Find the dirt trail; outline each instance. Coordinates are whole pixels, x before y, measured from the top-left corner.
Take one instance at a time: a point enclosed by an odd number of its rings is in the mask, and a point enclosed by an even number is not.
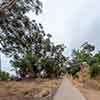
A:
[[[54,97],[54,100],[86,100],[82,95],[77,88],[75,88],[71,82],[70,80],[69,82],[69,80],[65,78],[63,81],[61,86],[58,90],[58,91]]]

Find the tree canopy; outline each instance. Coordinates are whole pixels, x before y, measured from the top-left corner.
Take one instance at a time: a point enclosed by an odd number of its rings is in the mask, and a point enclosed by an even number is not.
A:
[[[25,77],[27,74],[31,76],[37,76],[42,72],[40,71],[45,71],[47,77],[51,77],[52,76],[57,77],[64,73],[66,58],[63,54],[63,53],[65,46],[62,44],[55,45],[51,40],[52,35],[44,32],[43,27],[40,23],[38,25],[35,20],[30,20],[30,19],[26,14],[31,11],[35,12],[36,14],[37,15],[42,12],[42,3],[38,0],[18,0],[20,1],[16,1],[16,5],[11,10],[8,16],[5,17],[0,19],[0,24],[1,22],[0,29],[0,38],[1,50],[2,52],[10,57],[12,57],[11,63],[13,67],[16,71],[16,73],[20,74],[21,77]]]
[[[42,11],[42,3],[38,0],[17,0],[15,6],[8,12],[10,12],[8,16],[1,18],[0,19],[0,37],[1,51],[7,54],[10,50],[12,47],[12,49],[15,48],[19,48],[20,46],[20,44],[24,44],[22,45],[25,46],[24,39],[25,38],[26,38],[34,32],[38,32],[40,33],[41,31],[39,27],[42,27],[41,24],[38,25],[35,20],[30,21],[29,17],[26,16],[26,12],[27,13],[30,11],[32,11],[36,13],[37,14],[41,13]],[[11,42],[16,41],[17,44],[14,44]],[[1,6],[6,2],[4,0]],[[19,43],[19,47],[18,46]]]
[[[56,77],[61,75],[61,73],[64,73],[66,58],[63,54],[63,53],[65,46],[63,44],[59,45],[54,45],[54,43],[50,41],[51,35],[49,34],[44,34],[38,33],[34,33],[30,36],[32,37],[25,38],[24,43],[27,45],[22,47],[24,48],[22,50],[20,47],[16,49],[15,47],[14,49],[16,52],[13,57],[15,58],[11,61],[12,65],[16,70],[18,72],[21,74],[25,74],[24,77],[27,74],[29,74],[37,76],[38,73],[39,75],[41,71],[44,70],[46,71],[46,75],[49,77],[51,77],[51,75],[54,75]],[[12,42],[14,43],[17,41]],[[12,50],[9,51],[12,52]]]
[[[89,65],[89,73],[92,78],[98,76],[96,75],[100,75],[100,52],[95,52],[94,54],[95,48],[95,46],[91,44],[90,44],[87,42],[84,43],[84,44],[79,47],[81,48],[75,49],[72,51],[72,57],[71,55],[72,58],[69,62],[69,63],[71,67],[69,69],[69,73],[74,74],[72,75],[78,74],[76,73],[80,71],[80,64],[82,64],[84,62],[88,63],[87,64],[88,67]]]

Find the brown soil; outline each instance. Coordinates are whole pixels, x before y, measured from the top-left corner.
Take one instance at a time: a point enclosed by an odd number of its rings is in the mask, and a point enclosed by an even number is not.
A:
[[[79,83],[78,81],[76,82],[74,81],[75,86],[77,87],[86,99],[87,100],[100,100],[100,83],[98,79],[98,81],[96,80],[89,80],[83,83]]]
[[[87,100],[100,100],[100,91],[90,89],[80,88],[79,88],[81,93],[83,94],[86,99]]]
[[[0,100],[53,100],[51,99],[50,99],[54,94],[56,90],[59,86],[61,82],[61,79],[51,79],[53,80],[47,79],[36,79],[33,81],[34,80],[30,80],[18,81],[19,82],[13,81],[0,81]]]

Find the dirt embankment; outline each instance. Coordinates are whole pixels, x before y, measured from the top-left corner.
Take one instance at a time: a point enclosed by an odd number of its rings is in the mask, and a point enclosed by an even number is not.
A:
[[[79,83],[78,81],[73,83],[75,84],[75,85],[80,91],[86,99],[87,100],[100,100],[100,81],[98,80],[91,80],[93,79],[89,80],[83,83]]]
[[[47,79],[35,79],[34,81],[32,80],[18,81],[20,82],[12,81],[0,81],[0,100],[52,100],[52,98],[60,84],[61,84],[61,79],[51,79],[53,80]]]

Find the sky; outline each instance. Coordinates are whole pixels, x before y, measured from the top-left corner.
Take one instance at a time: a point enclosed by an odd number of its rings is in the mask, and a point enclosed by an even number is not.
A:
[[[71,51],[73,48],[77,48],[82,44],[87,41],[92,44],[95,45],[96,45],[96,50],[99,50],[100,48],[99,44],[100,44],[99,36],[100,32],[99,25],[100,27],[100,1],[98,0],[43,0],[44,7],[43,12],[44,13],[39,16],[38,17],[38,21],[42,23],[47,33],[49,33],[53,35],[53,36],[52,40],[56,43],[64,43],[67,47],[65,51],[65,55],[70,55]]]
[[[33,16],[30,12],[30,18],[33,19],[35,18],[38,21],[36,22],[42,23],[43,27],[44,25],[44,31],[45,29],[46,33],[49,33],[53,35],[52,41],[53,41],[56,43],[64,43],[67,47],[65,51],[65,54],[66,56],[70,54],[72,49],[74,48],[78,48],[81,44],[88,41],[88,42],[93,44],[96,45],[96,50],[99,50],[100,48],[99,43],[100,45],[99,35],[100,37],[100,27],[99,29],[100,23],[100,0],[42,0],[43,2],[43,12],[42,14],[38,16]],[[9,63],[9,59],[3,55],[1,55],[2,63],[2,68],[7,71],[9,71],[11,68]]]

